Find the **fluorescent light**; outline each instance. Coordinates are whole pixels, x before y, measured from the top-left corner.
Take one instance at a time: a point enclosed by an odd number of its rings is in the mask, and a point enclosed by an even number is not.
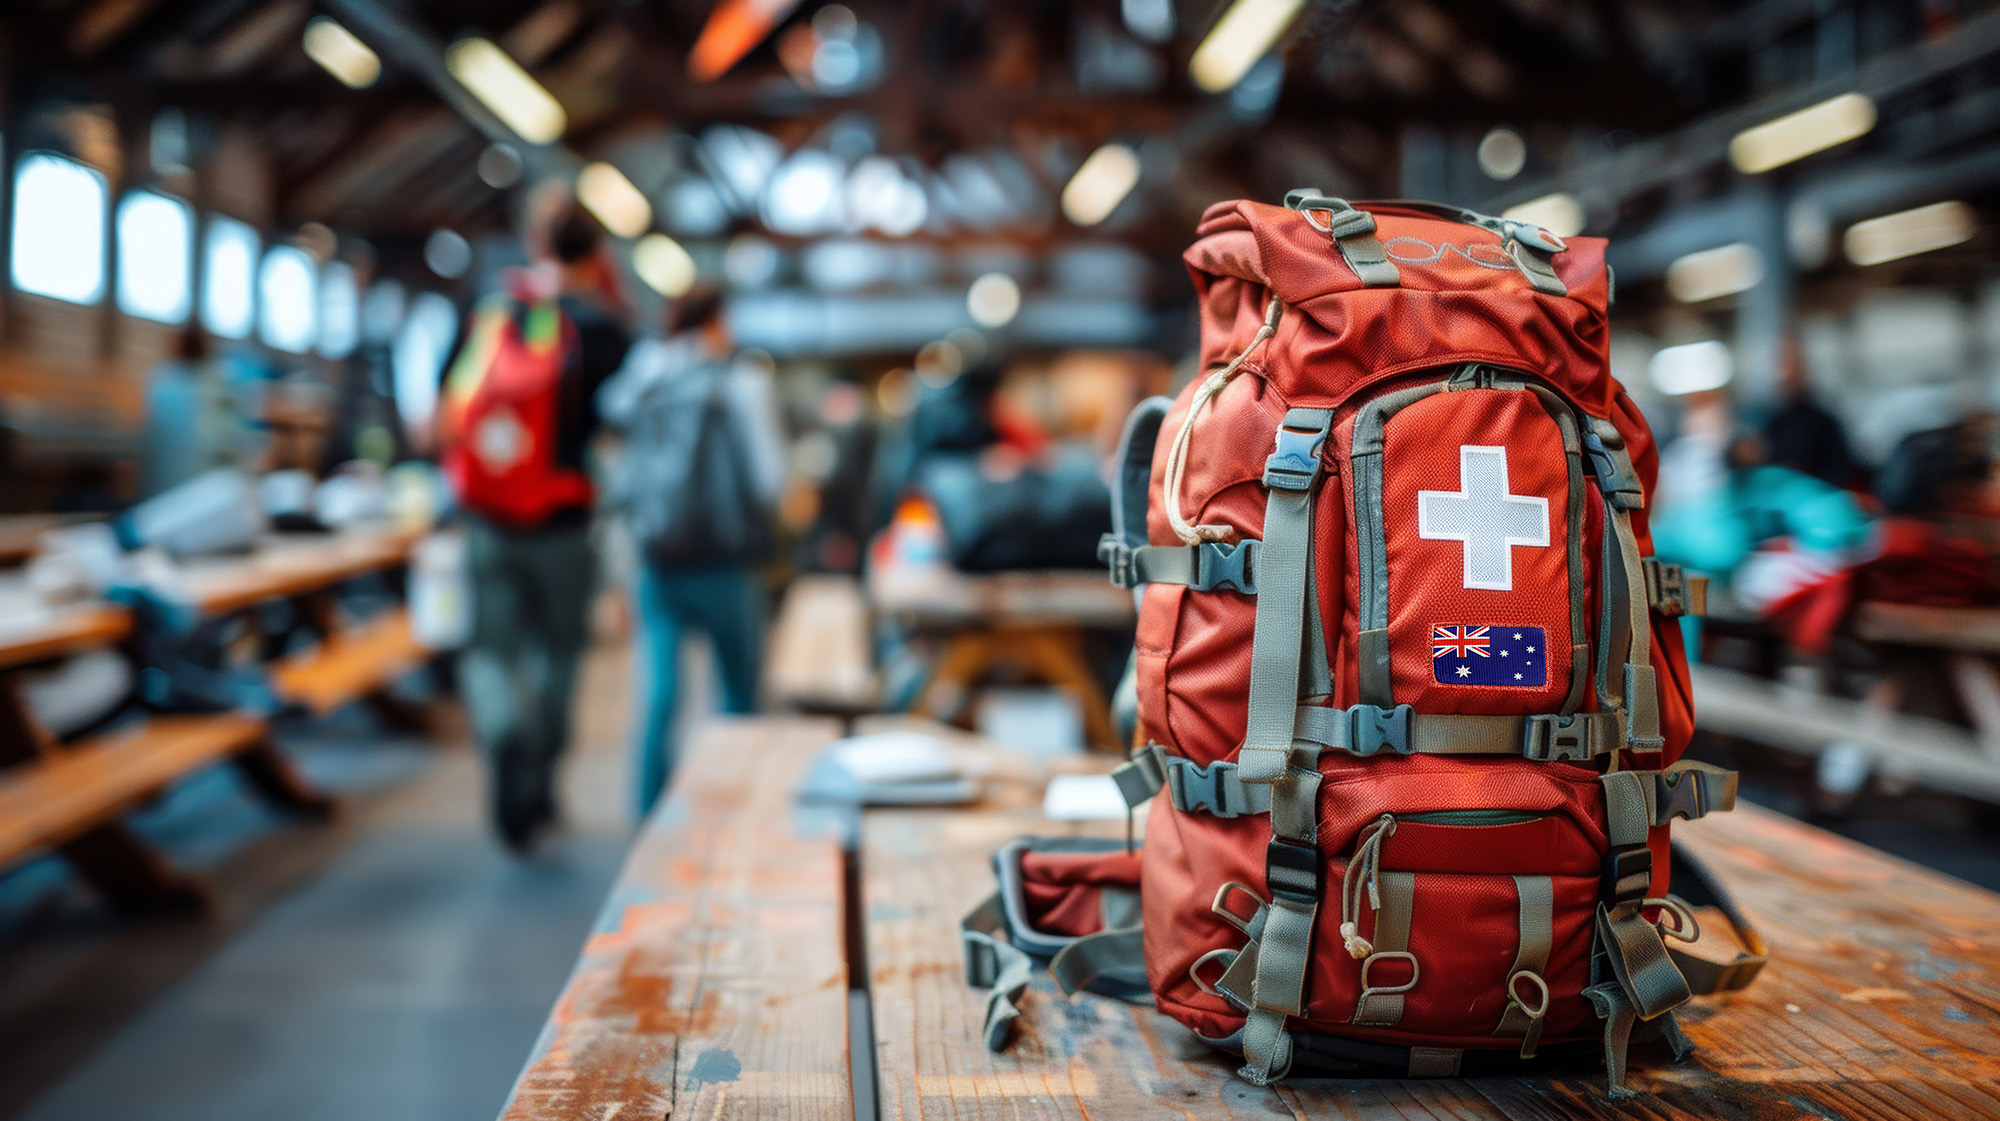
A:
[[[1138,157],[1132,149],[1120,144],[1107,144],[1094,151],[1077,170],[1062,192],[1061,203],[1065,215],[1076,225],[1089,226],[1101,223],[1136,186],[1140,170]]]
[[[1656,389],[1663,394],[1674,396],[1717,389],[1728,383],[1733,376],[1733,359],[1729,348],[1720,341],[1710,340],[1666,348],[1655,353],[1648,365],[1649,377]]]
[[[1527,155],[1525,140],[1520,133],[1511,128],[1495,127],[1485,134],[1477,148],[1476,156],[1480,167],[1488,177],[1502,181],[1513,179],[1524,169]]]
[[[1537,225],[1560,238],[1576,237],[1583,229],[1585,217],[1581,204],[1575,197],[1566,193],[1559,192],[1528,201],[1506,210],[1503,217]]]
[[[1869,133],[1877,122],[1875,104],[1864,95],[1850,92],[1740,132],[1728,146],[1733,165],[1746,174],[1759,174]]]
[[[1873,265],[1962,243],[1970,239],[1976,231],[1976,215],[1964,202],[1950,201],[1873,218],[1855,224],[1846,231],[1842,242],[1849,260],[1858,265]]]
[[[318,16],[309,21],[303,34],[303,47],[306,55],[347,87],[359,89],[372,85],[379,77],[381,72],[380,59],[374,51],[342,25],[327,16]]]
[[[1210,93],[1220,93],[1235,86],[1256,62],[1270,50],[1304,6],[1304,0],[1235,0],[1192,55],[1189,66],[1190,76],[1197,86]]]
[[[633,238],[645,233],[652,221],[652,209],[647,199],[625,175],[609,163],[597,162],[587,166],[577,175],[576,190],[578,201],[615,236]]]
[[[475,37],[455,42],[446,52],[446,65],[451,74],[522,139],[532,144],[549,144],[559,139],[568,124],[562,106],[515,61],[491,41]]]
[[[1717,248],[1687,254],[1675,260],[1666,271],[1666,285],[1671,295],[1683,303],[1694,303],[1743,292],[1755,287],[1763,279],[1765,268],[1763,258],[1757,249],[1745,243],[1739,242]]]
[[[691,288],[697,276],[696,262],[679,243],[665,234],[654,232],[640,238],[634,249],[633,266],[640,279],[656,292],[669,299],[681,296]]]
[[[1021,292],[1015,280],[1004,273],[989,273],[976,279],[968,290],[967,303],[968,312],[976,323],[988,329],[998,328],[1013,320],[1021,307]]]

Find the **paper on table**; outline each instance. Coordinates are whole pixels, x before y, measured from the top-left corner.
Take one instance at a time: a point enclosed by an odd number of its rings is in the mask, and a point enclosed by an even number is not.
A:
[[[1127,816],[1128,807],[1116,784],[1109,775],[1057,775],[1051,779],[1046,789],[1043,807],[1043,815],[1052,820],[1078,821],[1091,820],[1122,820]]]

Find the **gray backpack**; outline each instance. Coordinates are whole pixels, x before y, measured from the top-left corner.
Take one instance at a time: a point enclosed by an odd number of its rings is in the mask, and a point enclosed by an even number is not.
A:
[[[769,514],[757,494],[745,435],[727,399],[732,368],[726,363],[707,363],[679,374],[658,379],[642,392],[628,425],[619,500],[647,561],[668,568],[703,568],[768,561],[774,547]]]

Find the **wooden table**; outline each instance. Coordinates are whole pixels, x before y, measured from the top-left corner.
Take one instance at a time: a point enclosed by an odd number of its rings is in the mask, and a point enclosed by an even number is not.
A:
[[[121,606],[93,602],[47,607],[34,601],[21,580],[0,580],[0,865],[52,847],[123,910],[135,913],[199,908],[209,901],[204,886],[145,843],[119,819],[124,810],[192,771],[225,759],[235,765],[253,789],[280,807],[323,817],[332,801],[307,784],[278,750],[263,717],[240,713],[164,715],[133,723],[79,743],[60,743],[39,724],[21,696],[20,671],[89,649],[123,642],[132,635],[132,615]],[[228,614],[277,598],[306,601],[322,640],[313,651],[280,664],[273,673],[274,688],[316,711],[325,711],[354,696],[374,692],[417,651],[400,612],[377,625],[345,631],[330,596],[345,580],[403,563],[413,536],[391,530],[338,537],[279,538],[249,557],[205,560],[184,566],[182,590],[207,614]]]
[[[1120,749],[1107,698],[1096,671],[1082,655],[1086,630],[1130,630],[1137,613],[1130,591],[1111,586],[1104,573],[1077,569],[968,575],[941,565],[877,567],[870,571],[866,590],[874,613],[893,620],[914,632],[936,634],[944,640],[928,680],[912,709],[919,714],[941,718],[961,717],[976,683],[999,664],[1011,664],[1075,696],[1081,706],[1087,740],[1092,747]]]
[[[995,798],[977,809],[870,811],[844,896],[834,872],[841,848],[832,837],[802,832],[788,798],[807,757],[831,735],[831,724],[769,719],[721,725],[700,737],[666,807],[649,823],[504,1115],[510,1121],[674,1116],[1049,1117],[1823,1117],[1918,1118],[2000,1115],[2000,897],[1749,806],[1676,830],[1727,878],[1773,945],[1773,962],[1748,992],[1694,1002],[1681,1020],[1700,1050],[1684,1065],[1643,1054],[1628,1076],[1641,1097],[1616,1106],[1603,1095],[1603,1073],[1461,1080],[1304,1080],[1260,1090],[1232,1077],[1229,1064],[1164,1015],[1088,994],[1065,1002],[1045,975],[1035,978],[1011,1049],[996,1056],[980,1041],[981,994],[964,986],[957,919],[991,888],[990,852],[1021,834],[1119,833],[1120,825],[1063,826],[1041,819],[1020,776],[993,784]],[[838,991],[865,980],[868,1016],[842,1021]],[[837,961],[843,901],[865,928],[844,939],[851,965]],[[849,1041],[865,1055],[872,1039],[874,1060],[843,1075]]]

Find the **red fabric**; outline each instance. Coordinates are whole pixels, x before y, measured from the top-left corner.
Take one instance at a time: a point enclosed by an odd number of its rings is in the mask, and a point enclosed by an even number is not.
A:
[[[1102,890],[1109,886],[1135,887],[1140,879],[1140,856],[1138,852],[1082,853],[1048,853],[1029,851],[1022,855],[1023,893],[1030,921],[1037,930],[1078,937],[1099,932],[1103,927],[1100,900]]]
[[[1766,608],[1766,616],[1795,648],[1814,656],[1825,654],[1854,604],[1868,601],[1921,606],[1954,607],[1989,606],[2000,602],[2000,577],[1989,549],[1978,541],[1952,537],[1933,523],[1911,518],[1890,518],[1883,522],[1883,540],[1880,554],[1787,596]]]
[[[1267,494],[1261,482],[1276,427],[1292,406],[1334,409],[1313,527],[1314,570],[1337,706],[1356,704],[1359,557],[1350,462],[1355,417],[1367,401],[1399,387],[1437,381],[1441,368],[1473,360],[1532,374],[1588,415],[1617,426],[1646,494],[1651,495],[1658,455],[1642,415],[1607,371],[1609,280],[1599,239],[1575,239],[1553,259],[1568,296],[1538,294],[1506,255],[1498,236],[1472,226],[1373,206],[1380,239],[1402,274],[1399,288],[1365,289],[1324,233],[1290,210],[1241,201],[1210,208],[1186,257],[1201,304],[1203,367],[1214,370],[1237,356],[1258,331],[1274,294],[1286,307],[1275,336],[1257,350],[1197,422],[1179,498],[1188,521],[1228,526],[1236,538],[1261,539]],[[1556,894],[1554,947],[1544,976],[1553,995],[1544,1038],[1551,1042],[1595,1037],[1599,1025],[1583,997],[1600,870],[1608,845],[1597,768],[1512,758],[1327,754],[1319,806],[1324,889],[1307,983],[1306,1027],[1352,1037],[1403,1044],[1491,1048],[1519,1046],[1493,1034],[1506,1004],[1505,980],[1518,949],[1517,875],[1550,876]],[[1595,647],[1604,515],[1594,484],[1587,483],[1581,523],[1569,525],[1567,466],[1559,428],[1532,396],[1515,391],[1470,389],[1426,397],[1387,423],[1382,461],[1393,701],[1430,713],[1553,713],[1569,691],[1571,646]],[[1189,978],[1188,969],[1209,950],[1242,947],[1243,933],[1209,909],[1220,888],[1232,880],[1263,892],[1269,819],[1178,812],[1165,797],[1154,800],[1142,857],[1148,970],[1160,1007],[1209,1037],[1225,1036],[1243,1025],[1242,1015]],[[1244,733],[1256,598],[1155,586],[1144,597],[1138,628],[1140,721],[1147,738],[1202,764],[1235,758]],[[1422,968],[1395,1029],[1353,1026],[1361,966],[1339,945],[1339,882],[1363,829],[1381,813],[1498,809],[1539,815],[1515,826],[1402,823],[1383,849],[1382,869],[1416,874],[1410,945]],[[1549,545],[1511,547],[1511,588],[1466,588],[1463,543],[1418,535],[1419,492],[1461,492],[1461,446],[1506,448],[1507,494],[1547,500]],[[1550,649],[1542,687],[1462,686],[1435,680],[1430,637],[1434,625],[1540,626]],[[1678,627],[1656,619],[1650,658],[1658,676],[1664,755],[1630,758],[1627,765],[1678,759],[1694,727]],[[1164,421],[1154,464],[1148,533],[1155,544],[1176,544],[1165,517],[1165,459],[1202,379],[1194,381]],[[1567,540],[1581,533],[1586,634],[1572,635]],[[1654,833],[1654,894],[1665,892],[1666,829]],[[1377,986],[1406,981],[1408,966],[1384,961],[1370,977]],[[1644,512],[1631,516],[1642,556],[1652,551]],[[1586,681],[1584,712],[1596,709],[1595,681]],[[1371,933],[1375,915],[1364,904],[1360,932]]]
[[[590,505],[594,489],[586,473],[556,463],[558,393],[568,357],[576,352],[574,329],[565,316],[556,344],[537,348],[523,338],[519,323],[509,318],[483,377],[462,408],[447,401],[449,438],[442,466],[460,501],[470,510],[506,525],[522,528],[537,527],[559,510]]]

